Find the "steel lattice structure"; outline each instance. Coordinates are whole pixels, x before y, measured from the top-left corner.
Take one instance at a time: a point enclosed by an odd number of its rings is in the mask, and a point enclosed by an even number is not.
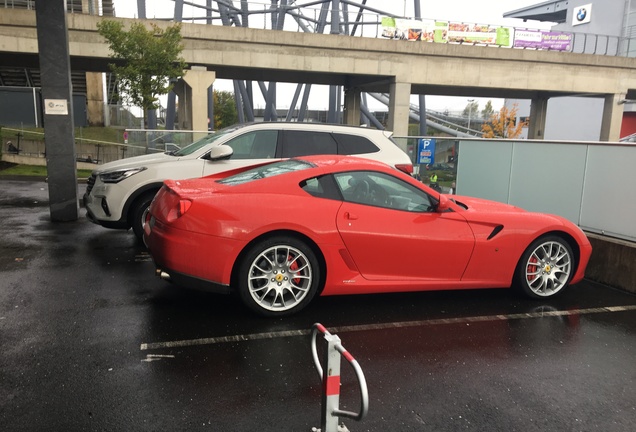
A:
[[[266,23],[266,28],[282,31],[291,19],[302,32],[336,34],[361,37],[364,26],[381,26],[380,16],[397,17],[392,13],[371,7],[363,0],[358,2],[347,0],[319,0],[300,2],[293,0],[270,0],[269,4],[249,2],[245,0],[201,0],[197,1],[174,0],[174,14],[172,19],[176,22],[189,21],[228,26],[247,27],[256,20]],[[284,119],[279,117],[276,108],[276,82],[257,82],[257,87],[261,92],[265,101],[264,121],[306,121],[311,84],[297,84],[290,106]],[[234,94],[240,122],[254,121],[254,83],[249,81],[234,80]],[[342,90],[339,86],[329,86],[329,107],[326,120],[330,123],[339,123],[342,115],[340,110]],[[361,122],[383,129],[382,124],[371,114],[366,105],[366,94],[362,94],[362,115]],[[172,92],[168,100],[166,127],[174,128],[175,96]],[[146,19],[146,0],[137,0],[138,18]],[[213,119],[212,87],[208,91],[208,117]],[[420,0],[414,0],[415,18],[421,18]],[[189,6],[191,10],[198,11],[192,16],[184,17],[184,6]],[[426,129],[425,116],[423,116],[419,132],[424,136]],[[421,94],[419,112],[424,112],[424,96]],[[365,14],[374,14],[375,20],[365,20]]]

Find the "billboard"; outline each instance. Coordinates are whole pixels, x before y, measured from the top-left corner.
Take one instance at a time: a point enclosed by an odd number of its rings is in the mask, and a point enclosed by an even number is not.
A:
[[[552,31],[521,29],[515,29],[513,48],[526,48],[552,50],[563,51],[570,51],[572,47],[573,35],[569,33]]]
[[[382,36],[386,38],[403,40],[442,43],[481,45],[514,48],[526,48],[542,50],[571,51],[574,36],[570,33],[543,30],[519,29],[494,25],[475,24],[427,20],[413,20],[388,17],[382,17],[382,24],[383,29]]]

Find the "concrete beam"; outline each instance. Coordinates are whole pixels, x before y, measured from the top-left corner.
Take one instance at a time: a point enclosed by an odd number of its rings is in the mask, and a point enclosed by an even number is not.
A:
[[[547,115],[548,97],[543,97],[541,98],[536,98],[531,100],[530,117],[528,128],[528,139],[532,139],[543,140],[544,138]]]
[[[102,73],[90,72],[86,72],[87,100],[87,104],[88,124],[91,126],[104,126],[104,102],[103,79]]]
[[[350,87],[345,89],[344,94],[345,99],[344,102],[344,114],[343,123],[349,125],[360,126],[361,106],[361,93],[360,89]]]
[[[182,128],[198,131],[207,131],[209,126],[207,114],[208,112],[208,88],[214,83],[216,76],[215,71],[209,71],[204,67],[198,66],[194,66],[189,70],[187,70],[184,76],[177,84],[174,89],[179,97],[179,122]]]
[[[604,105],[601,124],[600,141],[607,141],[618,142],[620,139],[620,133],[623,117],[623,109],[624,105],[621,101],[625,99],[626,94],[614,94],[612,95],[606,95]]]
[[[411,84],[407,82],[393,82],[390,84],[389,97],[389,115],[387,129],[392,131],[397,136],[408,136],[408,130],[410,107]],[[404,152],[408,150],[403,147]]]

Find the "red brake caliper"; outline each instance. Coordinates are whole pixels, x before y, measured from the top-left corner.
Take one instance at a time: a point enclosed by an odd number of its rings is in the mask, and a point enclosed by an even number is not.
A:
[[[289,269],[295,273],[296,269],[297,271],[299,267],[298,268],[297,260],[294,260],[290,266]],[[293,278],[292,280],[295,284],[299,284],[300,282],[300,278]],[[292,255],[289,255],[288,257],[288,261],[290,261],[294,259]]]
[[[538,277],[534,274],[528,274],[529,273],[534,273],[537,271],[538,267],[537,265],[533,265],[532,263],[537,263],[538,261],[536,257],[531,257],[529,261],[530,264],[528,266],[527,277],[528,281],[532,281]]]

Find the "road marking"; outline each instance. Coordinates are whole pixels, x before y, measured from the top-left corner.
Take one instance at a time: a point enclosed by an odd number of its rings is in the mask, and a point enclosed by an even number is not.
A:
[[[151,354],[147,354],[145,359],[143,359],[140,361],[147,362],[158,361],[165,358],[175,358],[175,356],[173,355],[163,355]]]
[[[333,334],[337,333],[402,328],[441,325],[465,323],[524,319],[567,316],[630,311],[636,311],[636,305],[628,305],[626,306],[617,306],[568,310],[544,310],[527,313],[450,318],[373,324],[333,327],[328,330]],[[163,342],[141,343],[140,351],[193,346],[211,345],[223,343],[261,340],[288,337],[305,336],[311,334],[311,329],[295,330],[237,335]]]

